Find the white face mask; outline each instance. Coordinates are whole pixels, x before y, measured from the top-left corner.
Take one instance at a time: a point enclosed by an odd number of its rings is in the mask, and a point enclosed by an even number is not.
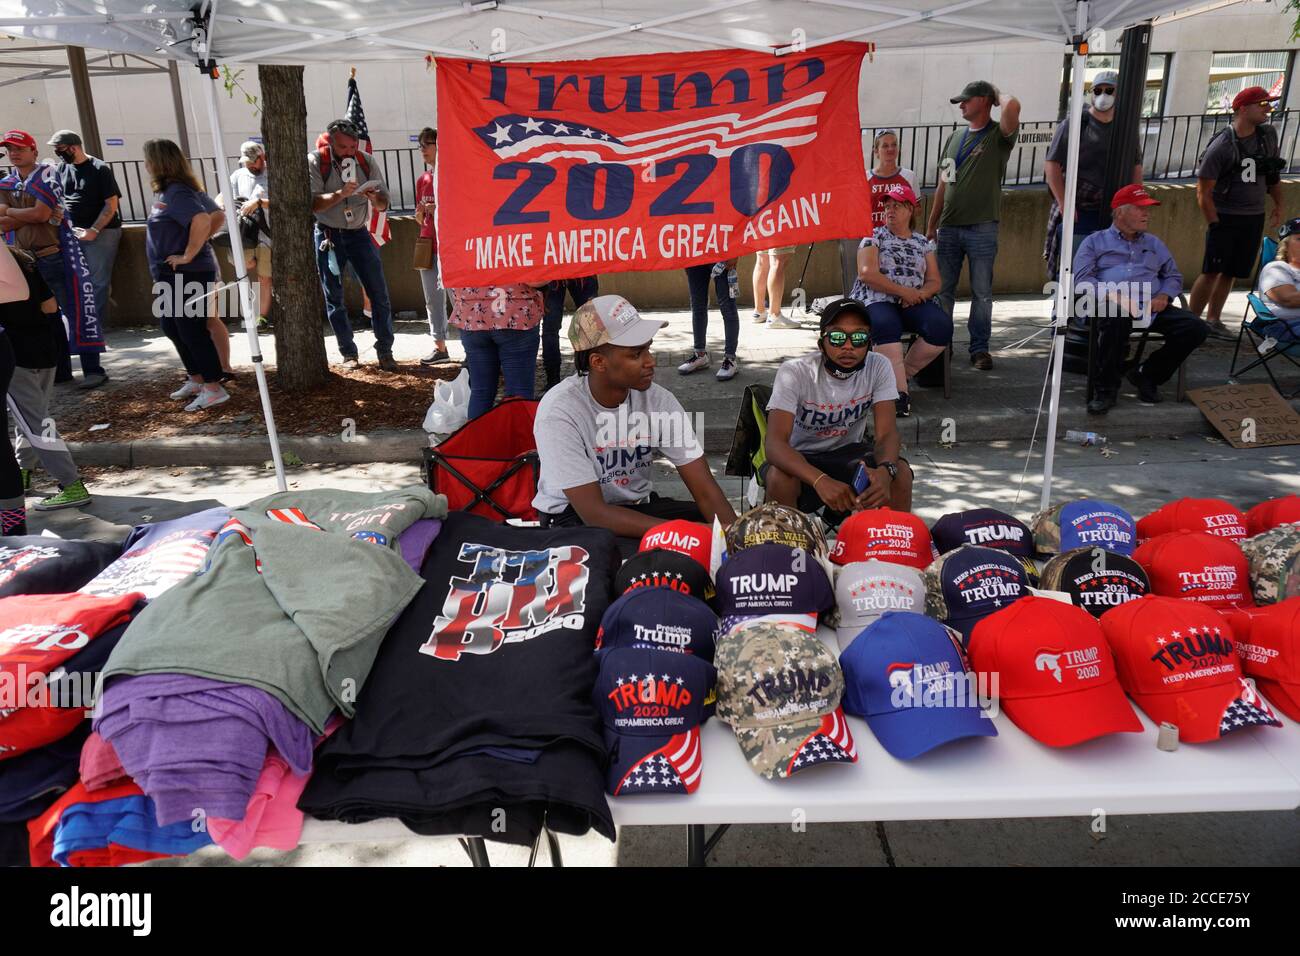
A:
[[[1114,107],[1115,97],[1113,94],[1104,94],[1098,93],[1093,95],[1093,102],[1094,106],[1098,111],[1105,112],[1109,111]]]

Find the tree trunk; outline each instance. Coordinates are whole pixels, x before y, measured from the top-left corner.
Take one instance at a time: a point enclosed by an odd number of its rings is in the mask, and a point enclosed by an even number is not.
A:
[[[323,332],[324,305],[316,265],[308,168],[305,158],[308,148],[302,66],[258,66],[262,111],[262,134],[268,157],[268,180],[274,248],[273,298],[275,307],[276,382],[284,391],[301,392],[323,384],[330,378]]]

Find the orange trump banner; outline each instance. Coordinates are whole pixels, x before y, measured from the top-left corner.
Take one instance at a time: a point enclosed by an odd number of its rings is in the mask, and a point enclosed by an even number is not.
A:
[[[630,56],[565,62],[502,64],[439,58],[436,64],[439,138],[437,228],[442,285],[449,288],[539,281],[622,271],[661,270],[728,259],[757,250],[864,234],[870,201],[859,130],[858,85],[865,44],[842,42],[782,56],[736,50]]]

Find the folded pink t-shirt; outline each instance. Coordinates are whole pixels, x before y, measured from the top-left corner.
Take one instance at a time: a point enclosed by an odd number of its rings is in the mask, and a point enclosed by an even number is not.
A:
[[[93,791],[130,779],[111,743],[105,740],[97,733],[92,732],[83,744],[79,765],[81,781],[87,791]]]

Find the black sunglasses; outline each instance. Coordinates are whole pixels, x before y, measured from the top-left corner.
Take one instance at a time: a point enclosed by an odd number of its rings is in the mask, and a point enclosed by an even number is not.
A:
[[[851,332],[845,332],[841,330],[832,330],[823,334],[831,346],[839,348],[844,346],[848,342],[855,348],[864,348],[870,343],[870,332],[859,330]]]
[[[1092,88],[1094,93],[1100,93],[1115,94],[1115,87],[1100,86],[1095,86]]]

